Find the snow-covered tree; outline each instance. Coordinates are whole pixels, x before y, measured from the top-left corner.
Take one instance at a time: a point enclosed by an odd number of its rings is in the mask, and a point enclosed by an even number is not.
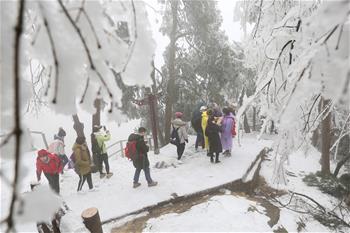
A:
[[[8,215],[3,221],[7,226],[9,231],[14,229],[18,215],[26,216],[30,215],[30,221],[38,221],[47,220],[55,208],[40,209],[18,210],[24,205],[17,205],[25,200],[18,194],[20,177],[26,175],[19,169],[21,155],[28,149],[23,146],[28,138],[23,132],[24,126],[21,117],[30,99],[30,106],[45,103],[48,107],[59,113],[72,115],[76,113],[78,104],[92,114],[96,111],[94,104],[96,97],[102,98],[109,106],[109,118],[118,121],[123,117],[118,109],[120,103],[121,93],[112,70],[122,78],[124,82],[130,85],[151,85],[150,75],[153,69],[151,63],[153,58],[155,46],[150,29],[144,2],[140,1],[65,1],[61,0],[51,1],[23,1],[1,1],[1,133],[4,137],[1,141],[1,153],[2,159],[15,159],[14,177],[9,177],[1,173],[3,179],[8,180],[13,189],[13,193]],[[37,195],[54,195],[39,189]],[[60,204],[55,198],[54,204]]]
[[[279,137],[274,146],[277,164],[276,169],[276,175],[283,174],[283,163],[288,160],[288,156],[293,151],[308,143],[316,127],[324,120],[339,102],[349,103],[350,72],[349,65],[349,1],[275,1],[249,0],[238,2],[235,11],[238,15],[244,28],[250,23],[255,25],[251,34],[245,41],[245,47],[246,65],[255,69],[257,73],[257,86],[255,94],[246,100],[238,115],[243,114],[247,106],[255,102],[261,107],[261,113],[265,118],[262,133],[270,120],[275,122],[279,133]],[[325,103],[320,112],[317,106],[321,100]],[[349,116],[348,104],[345,110]]]

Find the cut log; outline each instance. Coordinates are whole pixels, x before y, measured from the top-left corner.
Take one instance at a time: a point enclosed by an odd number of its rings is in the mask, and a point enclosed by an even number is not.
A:
[[[89,208],[83,211],[81,215],[83,219],[83,222],[87,229],[91,231],[89,232],[96,233],[103,233],[102,228],[102,226],[98,210],[96,209],[98,208],[91,207],[93,208]]]

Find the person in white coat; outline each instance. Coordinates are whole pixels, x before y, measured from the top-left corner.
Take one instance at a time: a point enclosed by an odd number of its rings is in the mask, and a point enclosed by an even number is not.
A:
[[[172,122],[173,130],[177,131],[179,142],[176,146],[177,146],[177,153],[178,157],[177,158],[179,163],[183,163],[181,161],[181,158],[184,152],[185,148],[185,144],[188,143],[188,139],[187,128],[186,129],[187,124],[182,119],[183,113],[181,112],[176,112],[175,114],[175,118]]]
[[[65,152],[65,149],[64,138],[66,135],[66,133],[62,127],[60,127],[58,133],[54,135],[54,141],[49,145],[48,152],[55,154],[59,157],[62,163],[62,172],[63,174],[63,169],[68,162],[69,160]]]

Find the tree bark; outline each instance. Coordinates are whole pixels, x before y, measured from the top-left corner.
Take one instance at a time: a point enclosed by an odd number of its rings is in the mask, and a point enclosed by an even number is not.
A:
[[[343,159],[338,162],[334,172],[333,174],[336,178],[342,166],[350,159],[350,155],[349,155],[345,157],[343,157]]]
[[[97,98],[96,98],[94,102],[94,107],[96,108],[96,112],[97,113],[93,114],[92,119],[92,130],[94,125],[100,125],[100,120],[101,104],[101,99]]]
[[[322,145],[321,164],[321,173],[324,175],[329,175],[330,173],[330,157],[331,137],[331,131],[330,133],[331,125],[331,113],[329,112],[325,119],[322,122],[322,134],[321,132],[322,138]],[[323,108],[329,104],[331,100],[324,100],[323,98]]]
[[[171,122],[173,107],[174,101],[175,79],[175,61],[176,43],[177,21],[178,9],[177,11],[178,5],[178,0],[171,0],[172,18],[172,28],[170,37],[169,58],[169,64],[168,68],[169,72],[169,79],[167,85],[167,96],[166,100],[165,117],[165,130],[164,128],[165,136],[165,143],[168,143],[170,138],[170,134]]]
[[[253,107],[253,131],[256,131],[256,107]]]
[[[77,114],[76,114],[72,116],[73,118],[73,123],[74,121],[73,127],[76,132],[78,138],[79,137],[85,137],[84,130],[84,124],[80,122],[79,118]]]
[[[250,125],[249,127],[247,116],[245,112],[244,116],[244,120],[243,125],[244,123],[244,129],[245,133],[250,133],[251,132],[250,129]]]

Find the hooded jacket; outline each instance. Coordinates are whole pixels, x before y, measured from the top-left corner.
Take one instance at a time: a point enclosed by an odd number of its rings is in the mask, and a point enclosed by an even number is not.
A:
[[[133,164],[135,168],[137,168],[141,169],[149,167],[149,161],[147,153],[148,153],[149,149],[144,140],[144,137],[141,135],[133,133],[129,136],[128,141],[136,141],[136,148],[137,154],[136,159],[133,160]]]
[[[186,140],[188,140],[188,136],[186,126],[187,126],[186,122],[183,121],[179,118],[177,118],[172,121],[173,128],[178,129],[178,133],[180,141],[180,144],[185,143]]]
[[[111,136],[109,132],[107,133],[104,132],[100,130],[101,131],[99,131],[93,134],[95,135],[99,148],[100,146],[102,153],[102,154],[106,154],[107,152],[107,150],[105,142],[110,140]]]
[[[62,165],[61,161],[57,155],[55,154],[50,153],[46,150],[43,149],[39,151],[38,150],[38,154],[36,162],[37,177],[39,181],[40,180],[41,174],[42,172],[50,174],[56,174],[61,172],[62,170]],[[48,161],[47,162],[43,162],[40,158],[46,156],[48,157]]]
[[[209,152],[212,153],[221,153],[222,151],[222,147],[219,132],[220,134],[221,127],[215,123],[213,123],[214,119],[214,116],[210,116],[212,117],[209,117],[206,130],[206,135],[208,138],[210,146],[209,147]]]
[[[75,159],[75,171],[80,175],[85,175],[91,172],[91,160],[88,149],[85,143],[81,145],[76,143],[73,146],[72,150],[74,151]]]

